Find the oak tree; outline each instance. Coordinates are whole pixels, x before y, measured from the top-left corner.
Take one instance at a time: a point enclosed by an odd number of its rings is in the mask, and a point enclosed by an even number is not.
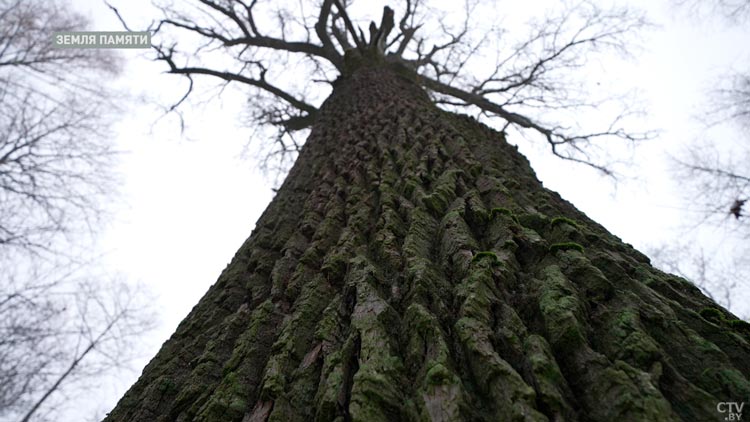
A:
[[[604,135],[639,139],[618,125],[618,116],[601,130],[578,131],[574,124],[545,120],[546,113],[533,110],[591,106],[571,98],[574,90],[557,76],[577,70],[593,47],[623,47],[624,36],[644,22],[624,9],[612,14],[588,3],[539,23],[528,42],[517,45],[482,77],[463,73],[477,50],[469,39],[470,15],[456,28],[440,21],[436,32],[428,31],[430,14],[419,15],[423,3],[407,0],[399,12],[384,7],[381,18],[363,29],[353,18],[353,5],[341,0],[301,3],[295,13],[271,6],[273,21],[262,19],[263,1],[201,0],[183,11],[165,7],[156,32],[184,31],[204,41],[185,57],[176,42],[165,40],[153,48],[170,72],[188,78],[191,88],[202,76],[252,88],[257,121],[278,127],[280,149],[298,151],[300,155],[255,229],[220,276],[105,420],[109,421],[198,420],[204,421],[585,420],[707,420],[716,417],[716,402],[747,400],[750,396],[750,336],[749,327],[682,278],[653,269],[648,258],[620,240],[539,182],[526,159],[506,141],[506,135],[466,116],[441,109],[436,104],[472,109],[540,135],[558,156],[608,170],[588,157],[585,145]],[[276,77],[289,68],[311,70],[296,91],[293,81],[283,87]],[[330,95],[320,104],[303,89],[317,78],[331,85]],[[303,146],[290,134],[310,128]],[[208,60],[216,52],[231,52],[232,60]],[[430,39],[442,26],[444,39]]]

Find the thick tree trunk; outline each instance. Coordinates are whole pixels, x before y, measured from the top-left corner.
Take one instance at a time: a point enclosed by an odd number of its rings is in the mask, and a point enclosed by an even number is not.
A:
[[[616,421],[719,420],[717,402],[750,402],[750,330],[684,280],[653,269],[646,258],[539,183],[525,158],[498,133],[469,118],[438,110],[407,74],[386,66],[371,66],[338,81],[293,169],[254,231],[216,282],[111,413],[106,421],[414,421],[597,420]]]

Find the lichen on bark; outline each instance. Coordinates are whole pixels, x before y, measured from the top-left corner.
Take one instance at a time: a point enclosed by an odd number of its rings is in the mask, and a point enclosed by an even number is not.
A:
[[[360,68],[336,82],[294,167],[254,230],[216,282],[178,328],[106,421],[409,421],[714,420],[717,401],[750,401],[750,332],[686,281],[653,269],[646,258],[539,183],[525,158],[497,132],[470,118],[438,110],[412,79],[382,63]]]

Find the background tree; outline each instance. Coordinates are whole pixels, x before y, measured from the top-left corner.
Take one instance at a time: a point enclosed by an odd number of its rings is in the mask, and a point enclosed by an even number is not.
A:
[[[115,55],[104,50],[56,49],[52,47],[52,34],[57,31],[84,30],[87,23],[83,17],[70,11],[70,3],[61,1],[0,0],[0,420],[56,420],[59,407],[81,399],[72,395],[93,384],[104,370],[124,366],[132,356],[131,341],[152,325],[136,294],[114,276],[98,273],[88,237],[95,233],[104,212],[103,200],[112,199],[114,154],[108,138],[114,110],[113,91],[103,81],[116,76],[119,63]]]
[[[111,190],[112,149],[104,140],[112,116],[109,111],[115,104],[110,100],[112,91],[100,82],[102,76],[114,76],[117,70],[116,57],[105,50],[85,49],[56,49],[52,47],[51,34],[56,31],[68,31],[84,27],[86,21],[80,16],[65,10],[60,2],[40,2],[24,0],[4,0],[0,7],[3,25],[0,31],[0,106],[3,110],[0,124],[0,245],[21,247],[37,253],[50,249],[55,240],[73,231],[79,230],[102,211],[100,199]]]
[[[750,14],[750,2],[746,0],[714,0],[710,1],[682,0],[675,0],[674,3],[678,6],[683,8],[690,13],[703,17],[710,17],[718,15],[731,21],[738,23],[747,18]]]
[[[555,58],[576,60],[566,55],[589,45],[620,45],[619,22],[628,22],[629,14],[593,14],[612,17],[597,40],[575,43],[549,24],[539,43],[560,52],[526,56],[539,65],[514,67],[508,77],[493,74],[477,83],[460,74],[461,50],[471,48],[466,38],[434,44],[420,38],[413,2],[398,13],[386,7],[380,20],[361,31],[346,3],[323,0],[310,15],[275,10],[277,32],[261,27],[260,2],[200,1],[194,15],[165,8],[166,17],[156,25],[157,31],[184,30],[205,40],[194,56],[182,57],[175,43],[156,45],[157,59],[193,83],[198,76],[211,76],[278,97],[276,109],[261,103],[261,118],[286,132],[311,126],[310,134],[292,170],[253,232],[218,279],[106,419],[112,421],[189,420],[257,421],[332,420],[711,420],[724,397],[750,397],[750,335],[748,327],[683,279],[654,270],[647,258],[619,240],[540,183],[524,158],[497,132],[468,117],[437,109],[435,102],[474,107],[543,136],[557,152],[575,154],[591,136],[570,134],[566,129],[514,111],[512,96],[501,96],[554,67]],[[296,54],[327,80],[333,91],[319,107],[300,92],[278,87],[272,69]],[[204,66],[217,45],[235,52],[236,61]],[[298,26],[301,38],[282,31]],[[439,58],[452,50],[460,59]],[[589,162],[585,156],[563,155],[567,158]],[[613,128],[600,133],[626,134]],[[282,53],[278,64],[271,53]]]
[[[653,256],[659,265],[692,280],[708,294],[713,296],[724,306],[731,308],[733,296],[739,296],[747,284],[743,275],[750,271],[750,263],[746,258],[749,254],[747,240],[750,236],[750,226],[747,219],[750,195],[750,150],[747,146],[747,132],[750,127],[750,70],[745,62],[740,68],[720,71],[706,94],[707,101],[698,106],[697,119],[705,125],[705,132],[670,156],[674,177],[678,181],[687,217],[682,229],[684,234],[674,242],[683,244],[655,248]],[[741,25],[750,19],[750,3],[746,0],[722,0],[703,2],[677,0],[674,4],[700,22],[716,22],[717,17],[721,24]],[[698,246],[709,236],[724,239],[717,248]],[[666,251],[676,253],[676,257],[669,257]],[[711,274],[710,281],[706,281],[706,274]]]
[[[688,245],[677,243],[675,244],[662,246],[649,251],[649,256],[659,268],[689,280],[702,290],[710,298],[728,309],[732,309],[736,304],[739,285],[749,278],[747,272],[750,266],[747,255],[738,254],[730,257],[729,261],[716,261],[703,250],[694,251]],[[748,316],[743,315],[746,321]]]
[[[702,111],[704,115],[702,120],[711,128],[725,124],[734,126],[737,142],[733,142],[728,151],[715,145],[716,141],[708,139],[709,145],[703,140],[687,149],[683,157],[678,157],[674,160],[678,171],[678,176],[693,185],[689,195],[700,200],[694,202],[697,209],[703,210],[703,219],[712,219],[715,225],[718,217],[732,217],[737,224],[747,214],[745,202],[750,198],[750,169],[747,164],[750,157],[750,150],[745,147],[744,139],[750,126],[750,69],[730,69],[723,73],[714,81],[707,105]],[[677,1],[677,4],[705,18],[720,17],[724,23],[742,24],[750,18],[750,2],[746,0],[719,0],[710,2]],[[747,224],[743,224],[743,236],[750,235]]]
[[[61,267],[29,268],[27,274],[17,270],[3,281],[3,295],[0,304],[0,413],[4,420],[33,421],[60,420],[60,412],[85,399],[85,393],[95,388],[105,373],[114,369],[126,368],[135,355],[136,341],[153,326],[150,309],[138,301],[143,297],[132,290],[123,280],[113,279],[105,274],[93,274],[89,267],[75,272],[68,264]]]

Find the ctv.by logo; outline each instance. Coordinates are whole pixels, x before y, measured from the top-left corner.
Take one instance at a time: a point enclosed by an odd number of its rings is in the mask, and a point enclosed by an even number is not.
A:
[[[736,402],[719,402],[716,407],[717,411],[725,416],[724,419],[726,421],[742,421],[742,414],[745,403],[743,402],[738,403]]]

